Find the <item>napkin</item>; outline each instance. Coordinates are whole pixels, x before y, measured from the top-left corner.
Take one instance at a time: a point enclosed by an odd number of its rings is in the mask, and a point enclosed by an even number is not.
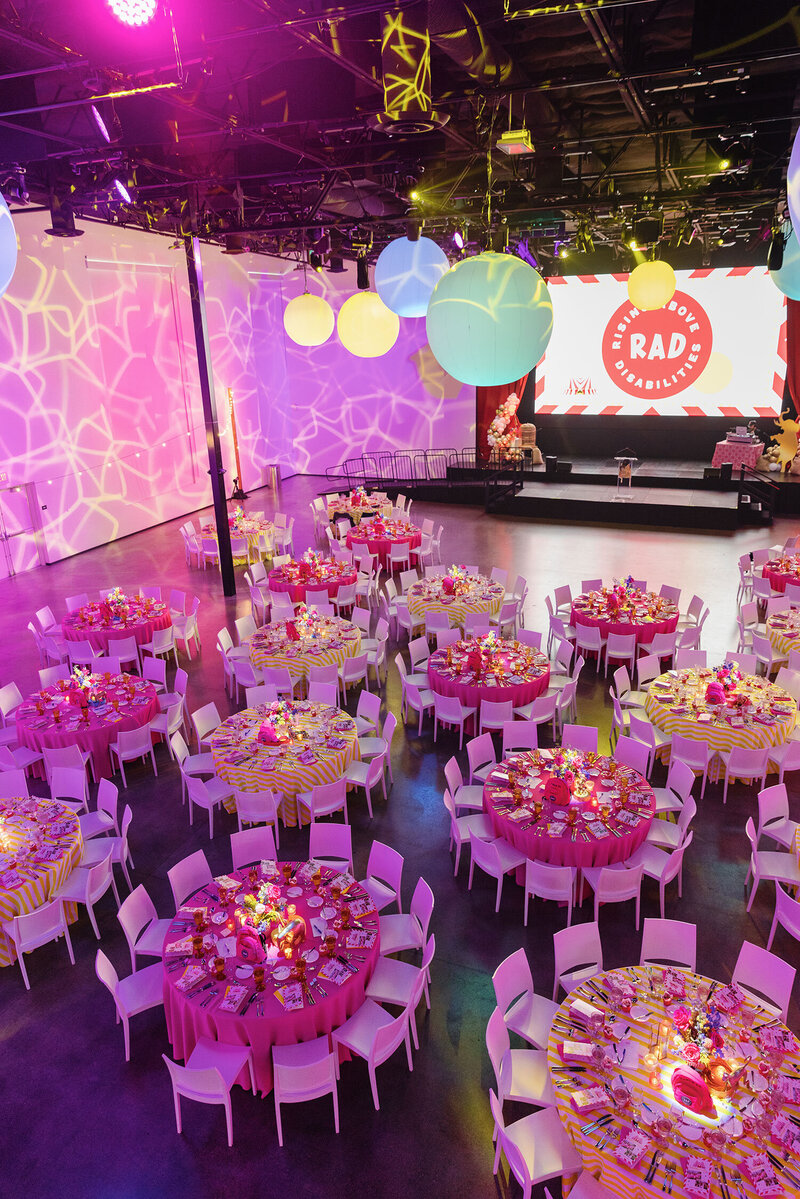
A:
[[[349,906],[351,916],[356,919],[362,919],[369,915],[375,914],[376,910],[373,901],[368,897],[363,899],[357,899],[351,902]]]
[[[705,1199],[709,1194],[713,1179],[713,1164],[710,1160],[692,1157],[683,1159],[684,1169],[684,1188],[689,1195],[696,1196],[700,1199]]]
[[[608,1095],[602,1086],[594,1086],[586,1089],[578,1089],[571,1095],[571,1102],[576,1111],[582,1115],[608,1103]]]
[[[241,985],[231,985],[226,988],[225,994],[219,1005],[218,1010],[228,1012],[235,1012],[239,1010],[249,987]]]
[[[330,958],[319,971],[317,977],[329,982],[340,987],[351,976],[351,971],[341,963]]]
[[[644,1133],[637,1129],[631,1129],[620,1141],[615,1153],[616,1158],[621,1164],[630,1168],[635,1168],[650,1145],[650,1140]]]
[[[377,934],[374,930],[354,930],[348,934],[346,945],[348,949],[370,949],[374,946]]]
[[[742,1160],[742,1167],[756,1193],[760,1196],[782,1195],[783,1191],[780,1181],[776,1172],[766,1153],[762,1152],[750,1155]]]
[[[294,982],[286,985],[275,990],[274,995],[284,1006],[287,1011],[292,1011],[302,1009],[304,1005],[303,989],[300,983]]]
[[[193,987],[206,978],[206,973],[203,967],[193,963],[188,965],[176,983],[177,988],[185,992]]]

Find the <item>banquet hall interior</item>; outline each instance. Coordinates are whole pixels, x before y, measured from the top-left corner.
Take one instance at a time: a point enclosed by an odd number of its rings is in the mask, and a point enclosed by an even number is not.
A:
[[[0,8],[0,1020],[3,1196],[347,1196],[366,1187],[376,1196],[737,1199],[800,1195],[800,724],[800,36],[790,0],[730,5],[717,0],[475,1],[17,0]]]

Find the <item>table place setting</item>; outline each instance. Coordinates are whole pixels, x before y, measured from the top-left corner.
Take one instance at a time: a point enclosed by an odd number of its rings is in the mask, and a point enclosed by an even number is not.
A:
[[[406,519],[398,519],[375,517],[364,520],[348,531],[346,539],[347,546],[352,549],[354,545],[366,544],[370,553],[379,555],[381,566],[386,567],[392,546],[407,543],[412,551],[421,544],[421,530]],[[412,552],[411,559],[416,558]]]
[[[72,641],[89,641],[95,650],[106,651],[117,640],[133,635],[139,644],[151,640],[154,631],[171,627],[171,616],[168,604],[150,597],[128,596],[117,586],[109,592],[103,600],[86,604],[68,613],[62,622],[62,632],[65,639]]]
[[[321,615],[299,602],[293,619],[278,622],[259,628],[251,637],[249,643],[251,661],[256,669],[287,668],[293,679],[306,678],[311,666],[340,665],[348,658],[359,654],[362,634],[356,625],[340,617]]]
[[[389,499],[382,499],[361,489],[354,489],[347,494],[328,501],[327,506],[328,519],[332,523],[338,518],[348,518],[357,526],[363,519],[379,517],[385,520],[390,517],[393,505]]]
[[[768,639],[778,654],[787,656],[798,647],[797,643],[800,638],[800,611],[795,609],[768,617],[766,624],[766,631]]]
[[[792,1033],[734,984],[726,986],[684,970],[658,967],[626,968],[600,973],[571,992],[554,1019],[548,1047],[548,1063],[556,1094],[556,1108],[588,1170],[600,1170],[600,1181],[616,1194],[629,1195],[637,1180],[653,1189],[705,1199],[717,1188],[724,1199],[792,1194],[800,1184],[796,1163],[800,1136],[800,1075],[800,1045]]]
[[[655,797],[652,787],[640,773],[619,763],[612,757],[569,749],[535,750],[508,756],[487,775],[482,802],[497,834],[503,836],[529,857],[558,865],[589,866],[624,860],[644,841],[655,813]]]
[[[330,596],[335,595],[341,586],[357,582],[357,572],[351,563],[326,558],[318,552],[308,549],[301,559],[293,559],[270,571],[268,578],[271,592],[288,592],[293,601],[305,601],[307,590],[319,590],[326,589]]]
[[[634,632],[639,642],[650,642],[656,633],[675,632],[679,616],[678,604],[654,592],[644,591],[634,585],[632,577],[628,576],[624,581],[575,597],[572,602],[570,625],[598,626],[605,637],[610,632],[628,635]]]
[[[785,592],[787,584],[800,584],[800,554],[782,554],[773,559],[767,561],[762,568],[762,577],[770,582],[772,589],[781,593]]]
[[[444,612],[448,614],[451,626],[463,626],[467,614],[480,614],[495,615],[500,611],[505,595],[505,587],[485,576],[468,574],[465,566],[450,565],[445,575],[428,577],[412,585],[407,594],[408,611],[422,621],[428,613]]]
[[[273,522],[262,517],[252,516],[246,514],[240,505],[237,505],[228,519],[228,524],[230,533],[237,536],[245,536],[251,551],[257,551],[262,535],[270,546],[273,542],[275,527]],[[217,538],[217,525],[213,522],[208,522],[200,526],[200,535],[206,537]],[[246,558],[234,556],[234,562],[245,562]]]

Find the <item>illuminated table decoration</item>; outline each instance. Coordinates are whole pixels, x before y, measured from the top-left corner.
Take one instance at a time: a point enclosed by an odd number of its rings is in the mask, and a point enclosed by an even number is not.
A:
[[[286,668],[294,680],[306,678],[312,666],[341,666],[347,658],[357,656],[361,645],[361,633],[358,627],[343,618],[319,614],[300,603],[293,620],[279,621],[259,628],[249,641],[251,661],[256,669],[277,669]]]
[[[792,554],[790,555],[782,555],[765,563],[762,568],[762,577],[768,579],[773,590],[784,594],[787,584],[800,585],[800,555]]]
[[[273,522],[261,517],[248,516],[241,507],[237,505],[228,521],[231,536],[242,536],[246,537],[250,551],[259,553],[260,538],[264,537],[271,550],[274,539],[275,526]],[[201,536],[216,538],[217,534],[216,524],[212,522],[201,526],[200,531]],[[232,560],[236,563],[245,563],[247,559],[241,556],[234,556]]]
[[[308,550],[299,561],[294,559],[269,572],[268,579],[271,592],[287,592],[294,602],[305,601],[307,590],[326,590],[329,596],[335,596],[341,586],[353,584],[357,581],[357,571],[350,563],[327,559],[315,551]]]
[[[361,1005],[380,953],[378,915],[369,896],[350,875],[344,875],[314,862],[261,862],[248,869],[235,870],[207,885],[181,904],[164,941],[164,1006],[168,1033],[176,1058],[186,1060],[202,1036],[225,1043],[252,1046],[257,1086],[265,1095],[272,1087],[271,1046],[314,1039],[341,1026]],[[237,1081],[249,1088],[249,1074],[246,1070]]]
[[[345,711],[325,704],[294,700],[256,706],[239,712],[225,720],[211,738],[211,747],[217,775],[232,787],[242,790],[272,790],[282,795],[281,814],[285,825],[297,825],[296,795],[319,785],[336,781],[353,761],[360,758],[355,720]],[[227,811],[235,811],[235,796],[223,801]]]
[[[452,565],[445,575],[430,577],[412,585],[407,594],[408,611],[423,624],[428,613],[444,612],[448,614],[451,626],[463,627],[466,615],[484,613],[491,617],[499,613],[505,596],[504,586],[481,575],[470,575],[463,566]]]
[[[390,518],[393,506],[391,501],[387,499],[378,499],[373,495],[361,489],[353,489],[350,493],[329,501],[327,505],[328,520],[332,523],[340,518],[350,519],[353,524],[358,525],[363,519],[377,516],[385,520]]]
[[[409,544],[411,551],[421,544],[421,530],[406,520],[398,520],[374,518],[369,520],[362,520],[357,528],[350,529],[347,534],[347,547],[357,551],[360,546],[366,546],[369,553],[378,555],[381,565],[386,568],[393,545]],[[415,556],[412,552],[410,556],[413,565]]]
[[[599,867],[626,860],[644,841],[655,814],[655,794],[644,776],[606,756],[566,749],[546,750],[510,754],[489,773],[484,786],[483,806],[490,819],[496,836],[502,836],[526,856],[549,864],[582,868]]]
[[[604,638],[610,633],[628,636],[634,634],[639,645],[651,642],[656,633],[673,633],[677,627],[679,616],[678,606],[671,601],[652,592],[643,591],[634,586],[631,576],[623,581],[597,591],[578,596],[573,600],[570,619],[570,624],[599,628]]]
[[[730,751],[734,746],[757,749],[783,744],[794,730],[798,707],[789,692],[764,678],[742,674],[734,663],[724,663],[715,668],[689,668],[665,673],[653,680],[648,690],[645,708],[650,721],[664,732],[706,742],[712,753]]]
[[[796,1194],[800,1186],[798,1108],[800,1101],[800,1046],[791,1032],[748,999],[735,985],[725,986],[689,972],[656,968],[627,968],[608,972],[580,985],[565,999],[553,1023],[548,1046],[548,1065],[556,1096],[556,1109],[586,1168],[617,1196],[656,1196],[665,1191],[680,1197],[722,1195],[724,1199],[751,1199],[755,1196]]]
[[[484,636],[462,640],[432,654],[428,662],[429,687],[440,695],[456,697],[467,707],[480,708],[482,701],[499,702],[511,701],[516,708],[529,703],[547,689],[550,672],[549,659],[539,651],[514,640],[503,640],[493,631]],[[466,731],[470,732],[476,718],[470,718]]]
[[[83,852],[83,842],[77,817],[67,806],[56,801],[34,797],[0,799],[0,924],[32,911],[46,903],[79,863]],[[0,967],[16,962],[16,949],[0,927]],[[77,910],[75,903],[65,903],[66,918],[70,922],[76,918]]]
[[[108,753],[108,745],[117,739],[119,732],[143,727],[161,712],[157,691],[151,683],[128,674],[91,673],[87,668],[76,667],[68,680],[62,680],[29,696],[16,711],[16,735],[19,743],[36,752],[75,745],[81,750],[91,752],[95,777],[111,777],[114,773]],[[31,768],[43,777],[44,771],[41,762]]]
[[[88,641],[96,652],[104,651],[114,656],[113,642],[133,636],[139,645],[152,641],[154,631],[168,628],[172,625],[169,604],[147,597],[127,596],[117,587],[104,600],[90,603],[68,613],[62,622],[63,637],[69,641]]]

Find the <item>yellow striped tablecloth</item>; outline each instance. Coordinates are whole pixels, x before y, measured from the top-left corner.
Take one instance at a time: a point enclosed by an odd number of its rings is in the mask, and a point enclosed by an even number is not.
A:
[[[800,611],[793,610],[768,618],[766,625],[767,636],[773,647],[779,654],[787,656],[794,650],[800,649]]]
[[[393,507],[391,500],[378,501],[367,496],[366,501],[362,503],[351,504],[346,497],[337,501],[331,501],[328,505],[328,518],[330,523],[334,525],[337,520],[350,518],[356,526],[363,518],[370,519],[376,515],[389,520]]]
[[[291,640],[287,633],[285,620],[261,627],[249,640],[251,663],[257,669],[287,669],[294,680],[306,678],[312,666],[341,666],[347,658],[357,656],[361,646],[361,632],[354,624],[341,618],[308,613],[294,621],[296,630],[300,635],[298,640]]]
[[[260,536],[264,535],[267,543],[271,549],[273,545],[275,527],[273,522],[256,518],[248,517],[239,522],[238,526],[231,530],[231,537],[242,536],[246,537],[251,552],[258,549]],[[217,538],[216,524],[212,523],[201,526],[200,535]],[[234,557],[233,562],[238,563],[244,563],[248,560],[243,557]]]
[[[318,785],[337,781],[352,761],[360,758],[355,720],[347,712],[324,704],[293,700],[290,705],[284,703],[261,705],[241,711],[223,722],[210,741],[217,775],[226,783],[241,790],[272,790],[284,795],[281,812],[285,825],[297,825],[296,795]],[[259,744],[258,734],[261,723],[280,714],[285,716],[290,735],[288,744],[279,746]],[[329,736],[345,741],[344,747],[331,747],[326,744]],[[310,749],[315,760],[302,762],[298,756]],[[227,811],[236,811],[235,798],[225,801]]]
[[[16,916],[28,913],[45,904],[79,863],[84,847],[78,819],[70,809],[61,803],[47,799],[19,797],[0,801],[0,908],[0,925]],[[16,962],[16,950],[6,934],[0,928],[0,967]],[[36,861],[35,841],[44,849],[59,850],[60,854],[51,861]],[[66,918],[70,922],[77,918],[76,904],[66,903],[65,908]],[[20,886],[11,886],[11,875],[16,873],[24,880]]]
[[[431,577],[413,585],[407,593],[407,604],[409,612],[423,624],[428,613],[444,612],[448,614],[450,625],[463,627],[467,614],[487,613],[492,616],[499,613],[505,594],[505,587],[483,576],[467,576],[456,581],[454,595],[445,593],[441,577]]]
[[[569,1007],[576,997],[603,1009],[607,1006],[589,983],[584,983],[564,999],[551,1031],[546,1058],[556,1095],[556,1110],[585,1166],[612,1193],[628,1199],[657,1199],[665,1183],[670,1193],[667,1166],[676,1166],[671,1193],[674,1199],[690,1199],[684,1184],[683,1159],[711,1157],[702,1139],[684,1139],[683,1128],[711,1129],[720,1125],[758,1097],[743,1079],[734,1099],[715,1097],[718,1115],[714,1118],[686,1114],[682,1124],[672,1134],[661,1154],[652,1184],[644,1181],[658,1144],[651,1140],[637,1168],[623,1167],[615,1158],[618,1130],[626,1135],[633,1115],[646,1134],[646,1121],[680,1111],[673,1096],[670,1080],[673,1069],[681,1062],[674,1048],[657,1066],[646,1066],[643,1060],[657,1035],[659,1022],[666,1019],[673,1035],[670,1013],[677,1005],[664,1009],[660,969],[626,968],[597,976],[593,981],[607,995],[606,980],[610,975],[637,988],[637,1002],[646,1012],[639,1021],[624,1015],[622,1029],[630,1028],[630,1042],[619,1065],[611,1042],[604,1042],[614,1065],[605,1076],[592,1062],[585,1071],[564,1069],[559,1049],[564,1040],[591,1041],[582,1027],[569,1024]],[[745,1158],[761,1149],[754,1133],[742,1130],[737,1140],[729,1136],[717,1161],[723,1164],[731,1199],[755,1199],[757,1194],[742,1168]],[[623,1080],[633,1098],[627,1112],[617,1110],[610,1096],[603,1105],[586,1114],[577,1113],[571,1101],[572,1092],[605,1082],[611,1087]],[[733,1066],[743,1064],[739,1038],[748,1035],[739,1017],[729,1015],[723,1034]],[[704,995],[712,983],[701,976],[684,973],[690,997],[699,984]],[[784,1057],[781,1072],[797,1074],[800,1060],[798,1051]],[[749,1001],[743,1006],[756,1017],[755,1029],[770,1019],[764,1010]],[[718,1199],[721,1192],[719,1166],[715,1165],[709,1199]],[[781,1196],[797,1195],[798,1189],[783,1175]],[[599,1128],[583,1129],[611,1112],[614,1119]],[[654,1091],[649,1082],[652,1073],[658,1074],[663,1089]],[[741,1125],[731,1121],[723,1130],[739,1132]],[[800,1177],[796,1156],[789,1168]],[[751,1046],[756,1061],[761,1055],[757,1045]],[[768,1148],[777,1155],[780,1149],[770,1142]],[[796,1114],[797,1108],[787,1107],[787,1113]]]
[[[712,670],[682,669],[673,674],[661,674],[649,687],[645,706],[648,717],[656,727],[671,735],[676,733],[687,738],[706,742],[713,753],[728,752],[735,746],[751,749],[765,748],[784,743],[793,731],[797,716],[797,704],[786,690],[760,677],[745,675],[737,685],[736,692],[746,694],[754,707],[748,708],[742,725],[732,725],[717,707],[707,705],[705,701],[706,687],[713,677]],[[764,720],[774,719],[774,723],[762,723],[754,712],[759,708],[764,708]],[[727,715],[736,718],[730,708],[724,708]],[[771,710],[775,704],[779,710],[771,717]]]

